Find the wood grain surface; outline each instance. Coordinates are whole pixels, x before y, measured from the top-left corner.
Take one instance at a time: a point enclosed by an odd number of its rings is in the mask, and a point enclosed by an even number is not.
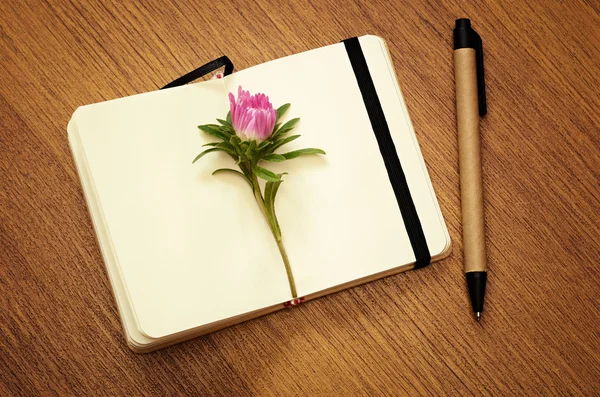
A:
[[[600,5],[597,0],[549,1],[516,0],[480,2],[413,0],[348,2],[314,0],[301,2],[267,1],[28,1],[6,0],[0,2],[0,395],[222,395],[227,396],[426,395],[599,395],[600,387]],[[424,156],[454,243],[452,256],[425,269],[386,278],[147,355],[133,354],[125,344],[118,315],[67,142],[66,125],[73,111],[81,105],[153,90],[215,57],[227,54],[239,70],[273,59],[365,34],[377,34],[387,41]],[[452,45],[452,27],[457,17],[469,17],[484,40],[489,114],[482,121],[485,204],[490,271],[485,313],[481,325],[472,320],[462,269],[461,227]]]

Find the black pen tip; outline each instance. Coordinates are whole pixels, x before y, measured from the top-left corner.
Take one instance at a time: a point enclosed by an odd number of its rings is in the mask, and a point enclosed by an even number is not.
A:
[[[476,272],[466,272],[466,279],[472,305],[473,312],[477,313],[481,313],[483,311],[485,290],[487,277],[487,272],[474,271]]]
[[[481,318],[481,312],[476,312],[476,316],[477,322],[480,322]]]
[[[470,28],[471,26],[471,24],[470,19],[465,18],[461,18],[456,20],[456,28]]]

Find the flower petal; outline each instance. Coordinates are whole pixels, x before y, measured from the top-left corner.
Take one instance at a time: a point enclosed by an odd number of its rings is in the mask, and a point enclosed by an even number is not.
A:
[[[274,126],[276,121],[277,113],[270,102],[269,97],[262,93],[251,95],[249,91],[244,91],[242,87],[238,85],[238,95],[237,100],[231,92],[228,96],[229,99],[232,124],[237,135],[244,140],[254,140],[261,141],[268,138],[273,132]]]

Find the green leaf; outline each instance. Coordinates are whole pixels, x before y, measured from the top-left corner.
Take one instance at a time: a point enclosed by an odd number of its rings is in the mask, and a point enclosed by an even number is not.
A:
[[[192,162],[193,163],[194,163],[205,155],[212,152],[221,151],[225,151],[221,148],[215,148],[208,149],[200,153]]]
[[[235,135],[230,138],[229,142],[235,150],[240,159],[239,161],[243,161],[245,157],[244,151],[242,147],[241,148],[241,143],[242,143],[240,139],[237,135]]]
[[[281,178],[282,176],[288,174],[286,173],[276,174],[281,179],[276,182],[267,182],[265,189],[265,201],[270,208],[269,208],[274,215],[274,203],[276,195],[280,185],[283,181]]]
[[[217,120],[221,125],[218,126],[219,129],[224,132],[228,135],[235,135],[235,132],[231,123],[221,119],[217,119]]]
[[[257,150],[261,150],[273,142],[270,142],[272,141],[266,140],[262,142],[258,145]]]
[[[217,147],[220,147],[228,149],[234,151],[235,147],[236,146],[227,141],[223,141],[218,143]]]
[[[279,121],[279,120],[288,109],[289,109],[290,105],[289,103],[288,103],[281,106],[277,109],[277,116],[276,120]]]
[[[276,195],[280,186],[283,181],[283,180],[278,181],[280,182],[267,182],[267,184],[272,184],[272,188],[270,192],[269,201],[269,208],[275,219],[276,219],[275,214],[275,206],[274,204]],[[279,174],[280,178],[283,174]]]
[[[252,188],[252,184],[251,182],[242,172],[235,170],[227,168],[222,168],[214,171],[212,174],[213,175],[220,173],[226,172],[233,173],[240,176],[249,183],[249,184]]]
[[[267,182],[265,186],[264,196],[264,200],[265,208],[267,213],[267,217],[273,231],[277,234],[278,225],[272,204],[270,200],[273,185],[281,182]]]
[[[272,213],[270,204],[272,204],[270,200],[273,184],[277,183],[281,183],[279,182],[267,182],[265,186],[264,197],[265,205],[269,214],[271,215]]]
[[[272,192],[272,199],[271,197],[273,207],[274,209],[274,203],[275,197],[278,191],[279,187],[283,181],[283,180],[278,181],[280,182],[274,183],[274,184]],[[288,173],[284,173],[282,174],[278,174],[279,178],[280,177]]]
[[[281,136],[293,129],[300,119],[299,118],[295,118],[290,120],[284,124],[276,131],[275,136]]]
[[[235,133],[233,129],[233,128],[225,126],[220,126],[219,129],[223,132],[229,136],[234,135]]]
[[[283,180],[280,180],[276,182],[267,182],[265,188],[265,194],[264,196],[266,209],[271,219],[271,221],[274,225],[276,230],[280,233],[279,229],[279,225],[275,213],[275,207],[274,203],[277,192]],[[288,173],[282,173],[277,175],[280,177]]]
[[[232,135],[229,140],[229,142],[233,144],[237,144],[241,143],[241,139],[240,137],[236,135]]]
[[[239,156],[234,146],[228,142],[221,142],[216,145],[217,148],[221,148],[222,149],[229,154],[235,159]]]
[[[245,152],[245,154],[248,158],[253,159],[255,154],[254,152],[256,148],[256,140],[255,142],[254,140],[250,142]]]
[[[221,142],[212,142],[210,143],[204,144],[203,147],[210,146],[215,146],[219,144]]]
[[[262,158],[263,160],[271,162],[281,162],[286,160],[287,159],[283,156],[279,154],[272,153],[266,155]]]
[[[246,177],[250,180],[252,179],[252,176],[251,165],[245,162],[243,162],[238,165]]]
[[[229,137],[234,134],[233,128],[228,127],[223,125],[213,124],[207,124],[206,127],[209,127],[215,130],[217,130],[225,134],[225,136]]]
[[[227,120],[230,124],[231,122],[231,113],[229,110],[226,117],[226,122]]]
[[[293,135],[283,139],[279,140],[273,145],[272,150],[273,151],[278,148],[282,146],[299,138],[302,135]]]
[[[229,121],[224,120],[217,118],[216,120],[222,125],[229,128],[233,129],[231,122]]]
[[[222,132],[217,125],[215,129],[215,125],[201,125],[197,127],[204,132],[212,136],[220,139],[225,141],[229,140],[229,137],[226,133]]]
[[[242,173],[239,171],[232,169],[226,168],[223,168],[213,171],[212,175],[214,175],[218,173],[227,172],[229,172],[237,174],[247,180],[246,176]]]
[[[233,131],[232,129],[228,129],[228,127],[218,124],[207,124],[206,126],[214,129],[219,130],[223,132],[227,132],[227,135],[231,135],[231,133],[227,131],[229,131],[229,130]]]
[[[259,166],[255,166],[254,169],[254,173],[259,177],[269,182],[275,182],[280,181],[280,177],[276,174],[271,171],[266,169]]]
[[[303,149],[297,150],[283,154],[284,157],[289,160],[297,157],[302,155],[319,154],[326,154],[323,150],[314,148],[307,148]]]

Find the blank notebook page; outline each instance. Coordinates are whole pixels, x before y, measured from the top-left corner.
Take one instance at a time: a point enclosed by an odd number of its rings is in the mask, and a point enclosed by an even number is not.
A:
[[[317,147],[326,151],[326,156],[301,157],[287,162],[268,164],[277,173],[287,171],[276,200],[276,209],[300,296],[310,294],[404,265],[414,263],[415,259],[396,199],[353,71],[344,44],[340,43],[272,61],[234,74],[226,78],[228,91],[237,92],[238,84],[253,92],[266,92],[275,106],[290,102],[287,118],[300,117],[301,121],[293,133],[303,135],[285,147],[286,151],[307,147]],[[449,237],[440,211],[395,77],[395,73],[383,41],[375,36],[362,36],[360,42],[372,77],[422,225],[432,257],[439,256],[449,248]],[[205,172],[212,168],[205,163]]]
[[[215,117],[224,116],[229,109],[223,81],[210,82],[125,98],[80,108],[75,116],[80,138],[120,269],[140,331],[147,336],[157,338],[276,304],[290,299],[287,277],[276,246],[248,187],[235,180],[211,175],[212,170],[231,166],[229,156],[213,155],[205,159],[204,167],[191,162],[210,138],[197,129],[197,125],[211,122]]]
[[[199,131],[196,125],[214,123],[216,117],[224,118],[229,108],[227,93],[241,85],[247,90],[266,93],[275,107],[292,103],[284,119],[302,118],[291,134],[303,135],[277,152],[283,152],[306,147],[324,148],[327,156],[304,156],[281,163],[263,165],[276,172],[286,172],[276,200],[276,209],[300,296],[307,295],[416,261],[344,44],[340,43],[255,66],[224,78],[78,108],[74,116],[82,146],[130,302],[140,331],[149,337],[157,338],[291,300],[285,269],[277,247],[245,181],[231,174],[210,175],[217,168],[236,168],[232,159],[223,153],[209,154],[192,166],[191,161],[212,138]],[[449,238],[424,165],[386,49],[379,37],[363,36],[360,40],[433,257],[440,255],[449,247]]]

